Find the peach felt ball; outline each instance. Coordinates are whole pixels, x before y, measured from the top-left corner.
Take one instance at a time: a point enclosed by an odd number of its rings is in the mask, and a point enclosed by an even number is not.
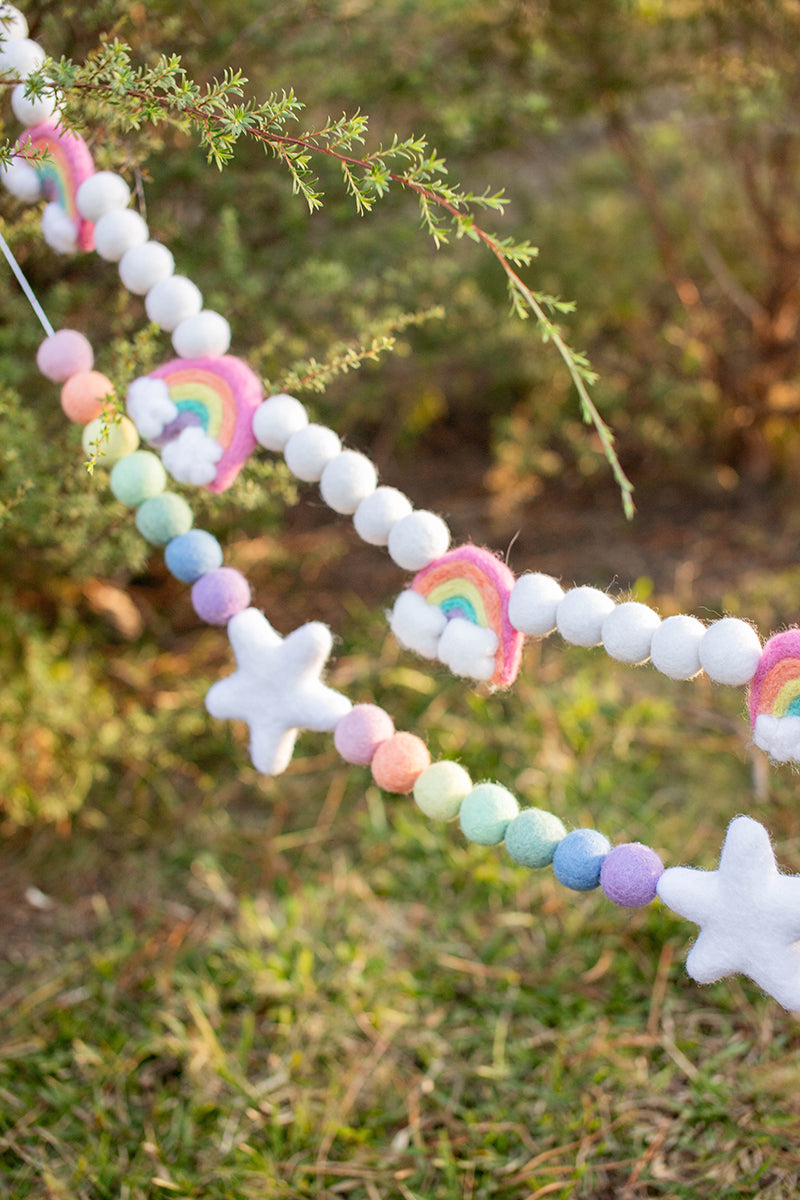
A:
[[[61,403],[63,411],[70,420],[83,425],[100,416],[104,408],[104,400],[113,396],[113,385],[105,375],[95,370],[77,372],[64,383],[61,393]]]
[[[412,791],[417,778],[430,764],[430,754],[424,742],[418,736],[405,732],[398,732],[379,745],[373,757],[371,766],[373,778],[378,786],[387,792],[401,794],[408,794]]]

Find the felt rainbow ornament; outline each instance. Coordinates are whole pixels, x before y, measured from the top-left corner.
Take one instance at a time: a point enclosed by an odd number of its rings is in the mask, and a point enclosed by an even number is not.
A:
[[[464,545],[447,552],[419,571],[408,590],[397,599],[391,618],[392,629],[402,644],[446,664],[454,673],[487,681],[494,687],[505,688],[512,684],[518,673],[524,638],[511,624],[508,612],[509,598],[516,579],[511,570],[489,550],[472,545]]]
[[[221,492],[229,487],[257,444],[251,427],[253,414],[264,398],[260,380],[246,363],[230,354],[222,356],[172,360],[132,384],[128,392],[128,411],[141,434],[162,450],[162,459],[167,470],[179,481],[207,487],[210,491]]]
[[[94,163],[87,145],[81,136],[52,122],[43,122],[25,131],[17,141],[16,153],[23,158],[34,152],[46,152],[47,158],[31,163],[40,181],[43,194],[47,200],[58,205],[74,225],[77,249],[88,251],[94,248],[93,223],[83,218],[78,209],[76,197],[80,185],[95,172]]]
[[[800,761],[800,629],[793,628],[772,636],[765,645],[751,684],[749,702],[751,724],[756,745],[778,762]]]

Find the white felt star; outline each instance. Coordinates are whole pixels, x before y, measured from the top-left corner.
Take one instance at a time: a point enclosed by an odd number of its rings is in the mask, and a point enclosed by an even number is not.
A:
[[[237,663],[237,671],[211,686],[206,697],[206,707],[212,716],[224,719],[240,719],[248,723],[251,736],[250,748],[251,758],[257,770],[272,775],[284,772],[291,759],[296,737],[301,728],[329,733],[351,707],[350,701],[340,693],[324,685],[319,678],[332,648],[332,636],[327,627],[319,622],[306,623],[282,639],[259,610],[248,608],[234,616],[228,623],[229,638]]]
[[[699,935],[687,959],[687,973],[699,983],[709,983],[735,973],[743,973],[790,1011],[800,1010],[800,876],[780,875],[766,829],[751,817],[739,816],[730,823],[716,872],[680,867],[667,869],[658,880],[658,895],[672,910],[701,926]]]

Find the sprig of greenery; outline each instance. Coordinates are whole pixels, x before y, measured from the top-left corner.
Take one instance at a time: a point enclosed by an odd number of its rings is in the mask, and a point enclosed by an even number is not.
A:
[[[429,309],[400,315],[372,330],[367,338],[355,344],[335,346],[324,361],[320,362],[314,357],[294,363],[275,385],[266,379],[265,387],[268,391],[277,392],[312,391],[322,393],[335,377],[359,369],[364,362],[377,361],[382,354],[393,350],[396,344],[396,334],[412,326],[418,326],[431,319],[441,318],[445,313],[441,305]]]
[[[47,64],[28,81],[31,96],[53,86],[66,103],[67,116],[80,123],[80,114],[73,102],[91,95],[104,105],[122,127],[138,128],[144,123],[171,123],[186,131],[196,130],[210,162],[220,168],[233,157],[237,142],[244,136],[257,140],[289,169],[295,193],[302,195],[311,211],[321,207],[324,197],[313,165],[322,155],[337,162],[358,214],[365,214],[396,185],[417,195],[423,225],[438,248],[464,236],[489,249],[505,273],[512,309],[517,318],[534,317],[544,342],[552,343],[564,363],[577,392],[583,419],[594,427],[621,492],[624,511],[629,518],[633,514],[632,487],[617,457],[612,430],[600,415],[588,391],[597,379],[584,355],[570,347],[553,316],[571,311],[571,305],[527,286],[516,268],[529,266],[539,251],[532,243],[501,237],[484,229],[475,216],[483,212],[503,213],[508,202],[503,190],[475,193],[449,182],[445,160],[428,146],[425,136],[396,137],[364,155],[353,152],[365,144],[369,119],[362,113],[328,120],[319,128],[292,134],[289,123],[297,120],[304,107],[292,91],[274,92],[261,102],[243,98],[246,80],[240,71],[226,71],[221,79],[202,86],[188,77],[178,55],[161,56],[154,66],[134,67],[128,47],[116,40],[104,44],[81,65],[66,59]],[[307,364],[309,379],[324,380],[326,370],[312,360]],[[374,352],[379,353],[389,345],[379,345]]]

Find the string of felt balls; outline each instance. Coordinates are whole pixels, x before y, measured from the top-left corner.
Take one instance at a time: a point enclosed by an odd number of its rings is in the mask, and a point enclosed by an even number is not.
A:
[[[537,808],[521,809],[514,793],[492,781],[474,784],[462,764],[447,760],[432,763],[426,746],[417,735],[395,730],[390,715],[374,704],[353,705],[319,678],[333,646],[329,629],[314,621],[281,638],[251,603],[245,576],[223,565],[222,547],[209,532],[194,529],[191,508],[182,496],[168,490],[165,462],[178,480],[222,490],[218,468],[231,442],[214,458],[191,422],[168,434],[174,411],[164,420],[164,379],[172,379],[167,366],[130,386],[127,403],[137,425],[125,417],[108,429],[101,410],[111,384],[94,370],[93,351],[81,333],[64,329],[49,335],[36,356],[43,374],[62,385],[62,408],[84,427],[83,446],[111,468],[110,485],[117,500],[135,510],[137,527],[149,543],[164,548],[167,568],[191,587],[194,610],[207,623],[226,625],[238,670],[212,686],[205,701],[212,716],[248,721],[255,767],[272,774],[286,769],[300,728],[330,732],[344,761],[370,767],[375,783],[386,791],[409,794],[430,818],[457,819],[466,838],[483,846],[504,844],[514,862],[535,869],[551,864],[559,882],[580,892],[598,887],[616,904],[634,908],[659,897],[702,928],[686,966],[701,983],[741,970],[788,1008],[800,1009],[800,894],[800,879],[779,875],[766,830],[748,817],[731,822],[717,872],[664,867],[654,850],[637,842],[614,846],[596,829],[567,830],[556,815]],[[774,693],[793,681],[787,663],[797,652],[794,630],[775,636],[764,650],[750,624],[727,617],[707,627],[685,613],[662,621],[653,610],[633,602],[618,604],[595,588],[564,589],[551,577],[532,572],[515,581],[507,567],[488,551],[469,546],[449,550],[450,531],[438,515],[417,511],[397,489],[378,487],[376,469],[363,454],[343,449],[335,431],[310,423],[305,408],[285,394],[264,400],[246,365],[227,356],[231,333],[224,317],[203,309],[199,290],[185,277],[175,275],[172,254],[150,238],[144,219],[127,207],[131,196],[124,179],[84,163],[72,215],[53,198],[43,212],[43,236],[62,253],[93,246],[102,257],[118,264],[123,284],[144,297],[148,318],[170,332],[178,359],[215,362],[250,420],[232,474],[247,460],[249,439],[283,456],[297,478],[319,483],[322,497],[335,511],[352,516],[357,533],[369,543],[386,546],[395,562],[418,575],[394,607],[391,624],[401,642],[464,673],[507,687],[518,669],[523,636],[558,632],[577,645],[603,645],[611,656],[632,664],[649,660],[671,678],[689,678],[703,669],[718,682],[740,685],[754,679],[751,691]],[[41,174],[24,156],[25,144],[38,142],[30,132],[4,179],[20,199],[40,198]],[[31,131],[58,112],[51,99],[31,100],[21,87],[12,94],[13,109]],[[17,27],[0,47],[0,66],[41,61]],[[75,136],[48,127],[45,142],[80,159],[83,143]],[[157,443],[168,429],[161,456],[138,449],[139,431]],[[789,704],[779,717],[790,722],[798,716]],[[17,19],[0,5],[0,24]]]

